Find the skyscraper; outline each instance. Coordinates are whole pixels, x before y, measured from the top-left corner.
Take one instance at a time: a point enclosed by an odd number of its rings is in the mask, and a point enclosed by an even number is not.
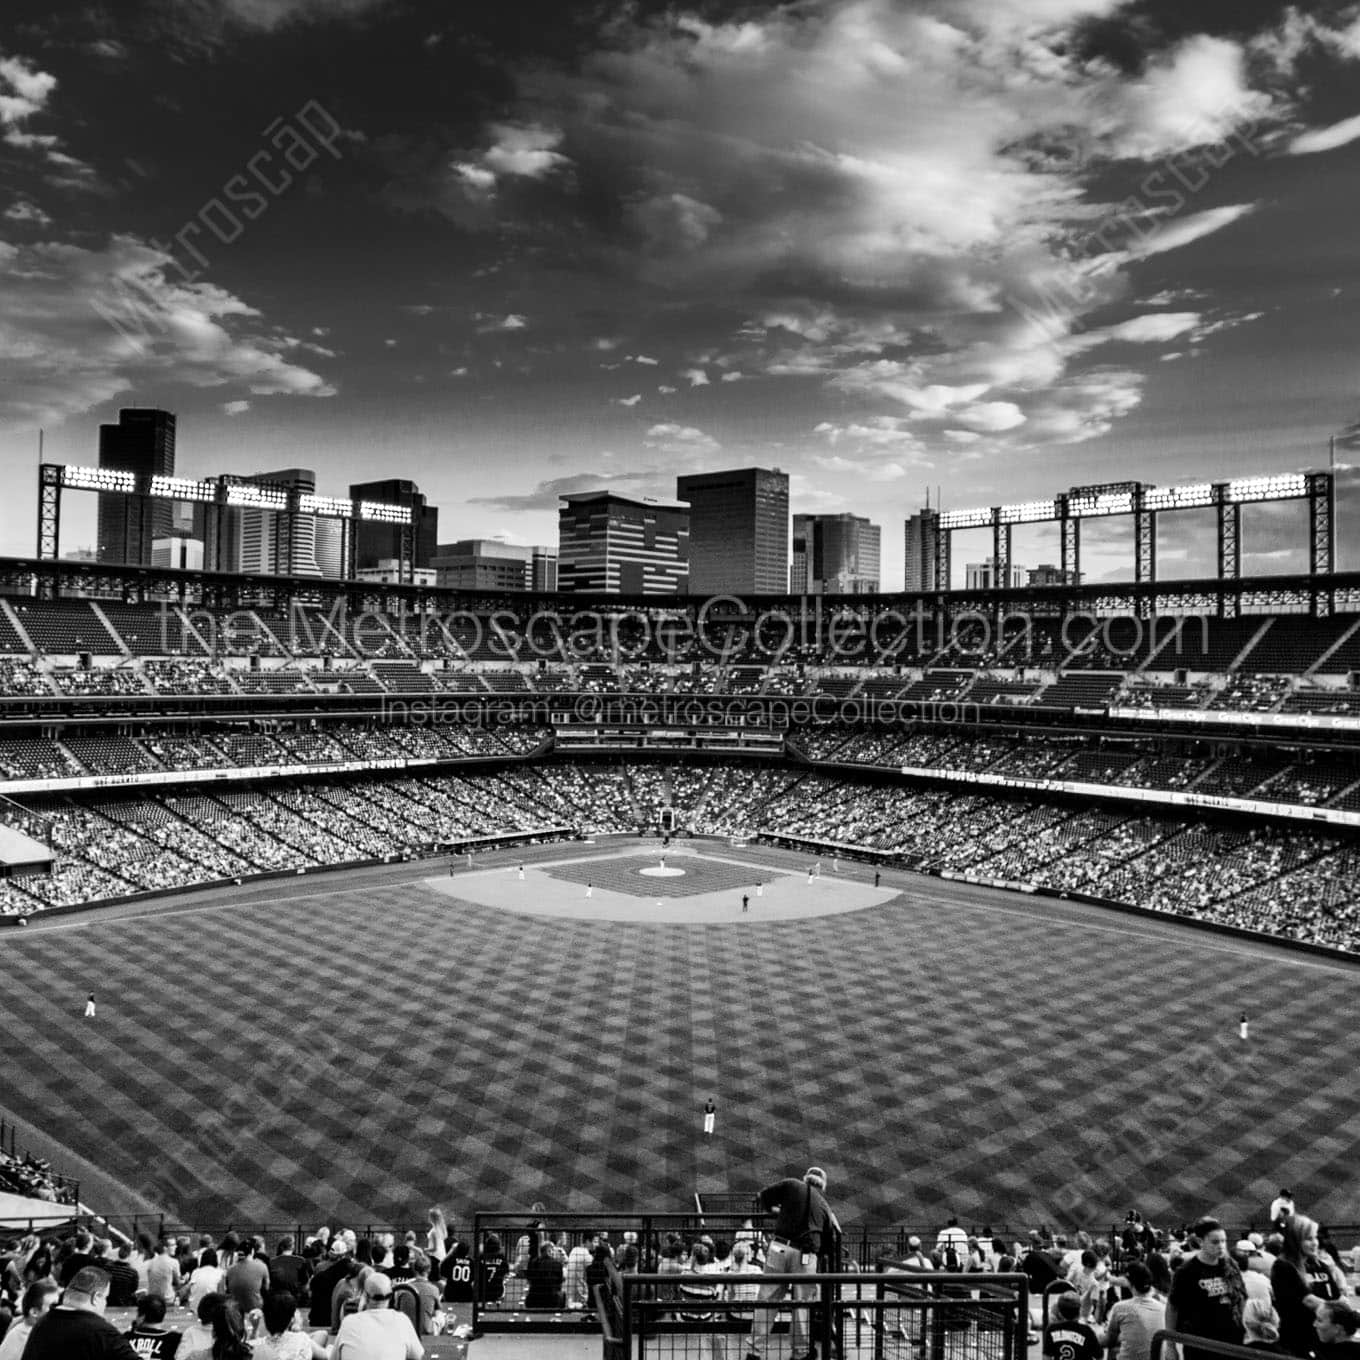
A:
[[[880,591],[881,528],[863,517],[843,513],[834,515],[794,515],[793,520],[794,568],[791,574],[790,589],[798,593],[827,594],[871,594]]]
[[[927,506],[906,520],[904,543],[905,578],[904,589],[908,591],[932,591],[937,589],[936,570],[936,556],[938,536],[938,510]],[[942,582],[938,588],[948,588],[948,582]]]
[[[779,469],[750,468],[677,477],[677,498],[690,504],[690,561],[689,594],[785,594],[788,588],[789,550],[789,478]]]
[[[251,507],[235,507],[227,512],[227,570],[252,574],[314,576],[322,574],[317,561],[315,516],[298,514],[289,517],[271,510]],[[261,473],[239,480],[260,483],[302,493],[315,493],[315,473],[308,469],[293,468]]]
[[[349,486],[351,499],[405,506],[413,510],[410,535],[412,565],[417,568],[430,568],[438,545],[438,508],[427,504],[425,497],[411,480],[387,479]],[[355,522],[357,569],[376,568],[380,561],[403,558],[402,545],[405,525],[360,520]]]
[[[689,564],[689,510],[682,502],[622,496],[608,491],[563,495],[559,515],[558,589],[576,593],[679,594],[685,591]]]
[[[119,411],[119,423],[100,425],[98,466],[146,475],[173,475],[175,470],[176,416],[172,413],[154,408],[125,408]],[[117,493],[99,493],[97,511],[97,561],[151,566],[154,541],[172,536],[173,504],[168,501],[153,501]]]

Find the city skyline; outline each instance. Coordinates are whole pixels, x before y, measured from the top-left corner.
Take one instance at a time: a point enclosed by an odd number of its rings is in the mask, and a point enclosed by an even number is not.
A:
[[[49,461],[94,464],[98,429],[125,406],[156,405],[178,414],[178,471],[189,476],[293,466],[315,468],[319,491],[392,477],[414,481],[441,512],[440,538],[553,543],[561,493],[672,496],[676,476],[758,465],[786,470],[794,514],[864,514],[883,527],[882,588],[902,584],[902,525],[939,486],[948,508],[1027,500],[1085,484],[1130,479],[1166,484],[1327,465],[1328,438],[1360,417],[1360,252],[1349,224],[1360,201],[1360,4],[1194,6],[1108,0],[819,0],[802,6],[646,3],[574,15],[546,5],[449,18],[423,0],[132,0],[61,13],[21,0],[0,19],[0,150],[9,187],[0,202],[0,464],[12,493],[0,518],[0,550],[33,552],[39,428]],[[1246,518],[1244,571],[1294,570],[1300,562],[1298,506],[1258,508]],[[1193,513],[1163,519],[1162,576],[1212,574],[1212,526]],[[1357,483],[1341,440],[1338,565],[1356,568]],[[1085,544],[1087,579],[1127,575],[1120,525]],[[94,543],[93,498],[72,498],[65,544]],[[1049,529],[1017,536],[1018,560],[1055,560]]]

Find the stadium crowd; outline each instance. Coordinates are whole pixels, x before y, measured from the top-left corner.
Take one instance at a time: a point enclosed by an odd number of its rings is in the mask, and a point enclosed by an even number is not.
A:
[[[53,795],[0,803],[0,820],[53,845],[54,873],[13,879],[0,888],[0,912],[12,915],[57,905],[279,871],[421,855],[446,847],[512,836],[533,839],[656,831],[665,816],[682,832],[728,837],[757,835],[933,873],[1099,898],[1345,949],[1360,949],[1360,852],[1345,838],[1262,823],[1228,827],[1161,812],[1088,809],[1007,798],[997,790],[958,791],[861,782],[824,770],[721,763],[701,766],[560,761],[501,770],[381,779],[378,775],[144,796],[110,796],[89,804]],[[920,759],[941,757],[940,738],[914,738]],[[987,755],[1002,761],[1021,761],[1023,751],[993,743]]]
[[[491,1229],[460,1237],[441,1209],[431,1208],[421,1229],[368,1232],[324,1225],[300,1242],[287,1235],[268,1245],[260,1235],[195,1233],[117,1242],[83,1228],[50,1242],[33,1235],[0,1244],[0,1360],[23,1356],[49,1360],[81,1330],[113,1347],[114,1328],[78,1317],[85,1297],[137,1313],[123,1335],[134,1346],[97,1353],[151,1355],[167,1360],[266,1360],[345,1355],[371,1327],[390,1339],[400,1335],[406,1356],[422,1356],[426,1337],[476,1335],[468,1321],[474,1302],[484,1311],[591,1313],[616,1272],[675,1276],[655,1294],[675,1321],[720,1323],[704,1335],[703,1354],[739,1355],[775,1239],[753,1220],[724,1215],[712,1229],[642,1231],[584,1226],[556,1227],[536,1204],[512,1243]],[[934,1235],[911,1230],[828,1236],[820,1249],[819,1268],[848,1274],[882,1265],[899,1283],[889,1288],[887,1309],[860,1314],[859,1323],[883,1332],[882,1352],[893,1342],[923,1344],[925,1317],[916,1302],[934,1293],[931,1276],[1021,1272],[1030,1288],[1030,1342],[1058,1360],[1150,1360],[1152,1336],[1160,1329],[1309,1360],[1354,1360],[1360,1322],[1352,1279],[1360,1252],[1342,1253],[1325,1228],[1296,1210],[1283,1191],[1274,1217],[1232,1233],[1211,1217],[1172,1230],[1156,1228],[1134,1209],[1110,1237],[1035,1229],[1020,1239],[960,1226],[955,1216]],[[944,1326],[970,1328],[972,1315],[945,1308]]]

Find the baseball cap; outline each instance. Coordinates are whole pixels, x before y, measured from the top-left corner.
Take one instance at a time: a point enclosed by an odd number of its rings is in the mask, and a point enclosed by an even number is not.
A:
[[[393,1291],[392,1281],[388,1275],[374,1270],[364,1279],[363,1290],[366,1297],[372,1299],[390,1298]]]
[[[826,1172],[821,1168],[817,1166],[812,1166],[804,1173],[804,1181],[817,1184],[819,1188],[825,1188],[827,1181]]]

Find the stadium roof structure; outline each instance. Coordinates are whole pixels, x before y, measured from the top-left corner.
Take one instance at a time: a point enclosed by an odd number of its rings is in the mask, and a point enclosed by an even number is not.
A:
[[[0,877],[8,877],[18,874],[43,873],[50,872],[53,856],[51,847],[14,829],[0,821]]]

